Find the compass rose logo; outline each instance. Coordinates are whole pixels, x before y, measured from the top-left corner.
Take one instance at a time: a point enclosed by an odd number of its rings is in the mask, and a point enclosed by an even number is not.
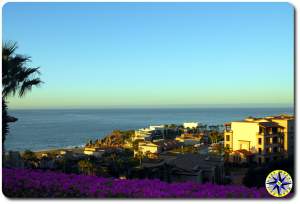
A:
[[[282,170],[277,170],[273,171],[267,176],[265,184],[267,190],[272,196],[279,197],[283,197],[290,193],[293,183],[292,184],[292,179],[288,173]]]

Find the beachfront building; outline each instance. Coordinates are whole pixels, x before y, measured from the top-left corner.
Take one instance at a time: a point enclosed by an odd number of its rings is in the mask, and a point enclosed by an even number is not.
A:
[[[224,147],[232,151],[241,150],[246,150],[254,154],[255,154],[255,161],[260,164],[268,162],[274,160],[282,159],[286,157],[294,151],[294,145],[293,147],[294,139],[294,117],[286,115],[281,115],[279,116],[273,116],[262,118],[258,118],[248,117],[242,121],[238,121],[225,124],[224,137]]]
[[[196,133],[199,133],[200,127],[201,125],[197,122],[184,122],[182,126],[183,126],[184,133],[194,133],[192,134]]]
[[[183,123],[184,130],[185,129],[189,129],[198,128],[198,122],[187,122]]]
[[[163,137],[165,133],[165,126],[163,125],[152,125],[148,127],[150,128],[143,128],[136,130],[135,131],[134,138],[133,136],[132,141],[139,140],[145,140],[143,141],[151,140],[151,137],[154,135],[160,133]]]
[[[135,130],[134,136],[132,137],[132,141],[139,140],[146,140],[150,138],[152,134],[152,131],[148,128],[140,128],[142,129]]]
[[[94,156],[96,157],[100,157],[104,154],[104,150],[101,149],[96,147],[85,147],[84,150],[83,154],[84,153],[86,155]]]

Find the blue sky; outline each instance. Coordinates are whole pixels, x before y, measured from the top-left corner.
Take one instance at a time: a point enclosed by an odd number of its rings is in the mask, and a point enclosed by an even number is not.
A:
[[[26,54],[32,57],[32,65],[41,67],[42,79],[45,83],[39,88],[35,88],[25,97],[21,99],[15,97],[9,99],[9,107],[14,108],[56,108],[135,107],[147,107],[206,106],[210,105],[223,106],[291,106],[294,100],[293,39],[293,15],[294,9],[289,3],[7,3],[3,8],[3,40],[17,41],[19,46],[18,53]]]

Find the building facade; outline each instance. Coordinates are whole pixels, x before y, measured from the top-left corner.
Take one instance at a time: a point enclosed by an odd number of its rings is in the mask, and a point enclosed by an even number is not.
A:
[[[190,128],[188,129],[198,128],[198,124],[199,126],[198,122],[185,122],[184,124],[183,122],[183,127],[186,129]]]
[[[100,157],[104,154],[104,150],[100,149],[101,148],[91,147],[85,147],[84,150],[83,154],[84,153],[86,155],[91,155],[96,157]]]
[[[247,118],[243,121],[238,121],[225,124],[224,137],[224,148],[234,151],[239,150],[246,150],[254,154],[255,154],[255,161],[260,164],[275,160],[286,158],[288,155],[292,155],[294,151],[294,117],[286,115],[282,115],[278,116],[273,116],[262,118],[253,118],[251,117]]]
[[[145,140],[143,141],[151,140],[151,137],[158,133],[160,133],[163,137],[165,133],[165,126],[163,125],[155,125],[157,126],[151,125],[153,126],[149,126],[149,128],[143,128],[136,130],[135,131],[134,138],[133,136],[132,141],[139,140]]]

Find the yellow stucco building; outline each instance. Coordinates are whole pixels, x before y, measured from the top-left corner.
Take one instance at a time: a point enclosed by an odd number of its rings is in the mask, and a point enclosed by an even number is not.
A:
[[[224,137],[224,147],[233,151],[238,150],[246,150],[253,153],[255,155],[255,159],[257,163],[264,163],[272,160],[276,160],[284,158],[294,153],[294,117],[289,115],[282,115],[278,116],[271,116],[263,118],[254,118],[250,117],[245,119],[242,121],[238,121],[225,124]]]

